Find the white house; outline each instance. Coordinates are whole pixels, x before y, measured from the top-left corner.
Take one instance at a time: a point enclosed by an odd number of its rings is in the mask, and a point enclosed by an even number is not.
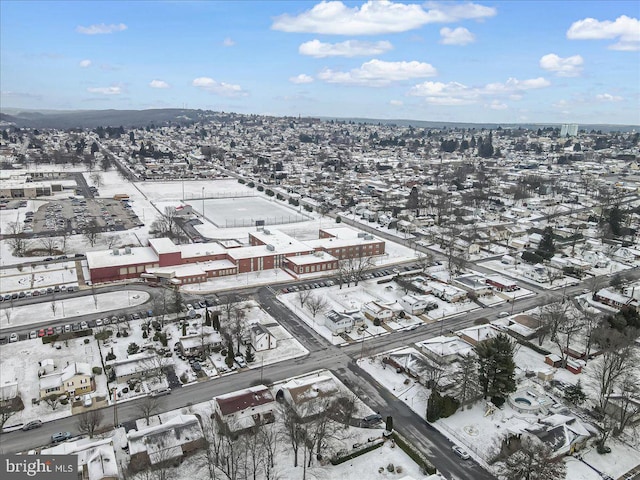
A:
[[[459,288],[452,285],[443,284],[438,282],[429,282],[433,295],[446,301],[452,303],[458,302],[464,300],[467,296],[467,292]]]
[[[408,313],[412,315],[418,315],[422,314],[430,303],[425,295],[421,295],[411,294],[407,294],[401,298],[399,302],[403,309]]]
[[[73,455],[77,457],[78,471],[78,477],[84,480],[118,480],[120,476],[115,454],[113,442],[113,437],[102,439],[83,438],[78,440],[63,442],[41,450],[40,455],[44,456],[53,455]]]
[[[469,343],[464,341],[457,337],[439,336],[416,343],[417,347],[424,355],[440,364],[449,364],[456,360],[461,356],[466,355],[473,352],[473,348]]]
[[[392,309],[385,305],[376,301],[371,301],[363,304],[362,306],[362,310],[366,317],[372,320],[387,321],[392,319],[394,314]]]
[[[610,260],[601,252],[591,251],[589,250],[582,253],[582,259],[590,264],[596,268],[605,268],[609,266]]]
[[[335,310],[331,310],[325,314],[324,324],[334,335],[338,335],[352,329],[354,324],[353,318],[351,316],[337,312]]]
[[[260,351],[272,349],[276,348],[277,344],[276,338],[269,331],[266,327],[258,323],[251,325],[250,330],[251,345],[255,351]]]

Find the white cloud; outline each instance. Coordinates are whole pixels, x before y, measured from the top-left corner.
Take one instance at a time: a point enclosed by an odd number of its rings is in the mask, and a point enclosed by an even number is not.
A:
[[[108,34],[125,30],[129,27],[122,23],[118,24],[108,24],[110,25],[104,24],[96,24],[85,27],[83,26],[79,26],[75,29],[78,33],[90,35],[103,34]]]
[[[229,37],[226,37],[223,41],[223,46],[228,47],[230,47],[235,45],[235,41]]]
[[[580,55],[576,55],[564,58],[558,56],[558,55],[552,53],[542,56],[539,62],[540,67],[546,70],[554,73],[558,76],[565,77],[572,77],[579,76],[582,72],[583,59]]]
[[[354,40],[350,40],[334,44],[321,42],[316,39],[300,44],[299,51],[300,54],[320,58],[336,56],[352,57],[359,56],[379,55],[392,49],[393,47],[391,43],[387,41],[369,42]]]
[[[603,93],[605,94],[600,94],[596,95],[596,99],[599,101],[608,102],[618,102],[623,100],[623,97],[619,96],[612,95],[608,93]]]
[[[370,0],[360,6],[348,7],[341,1],[322,1],[310,9],[298,15],[283,14],[275,18],[271,29],[287,32],[345,35],[370,35],[396,33],[412,30],[429,23],[449,23],[465,19],[481,20],[496,15],[496,9],[472,3],[458,4],[427,3],[426,10],[421,6],[416,4],[395,3],[388,0]]]
[[[165,89],[170,88],[170,85],[166,82],[162,80],[158,80],[154,79],[148,85],[152,88],[161,89]]]
[[[423,78],[435,76],[438,71],[430,64],[416,61],[404,62],[389,62],[373,59],[364,63],[358,68],[345,72],[334,71],[330,69],[326,69],[318,74],[318,79],[331,83],[358,85],[376,87],[388,85],[393,82],[417,78]]]
[[[87,68],[87,67],[91,66],[92,63],[91,60],[86,59],[79,62],[79,66],[83,68]]]
[[[463,27],[460,27],[453,29],[447,27],[443,27],[440,31],[441,38],[440,43],[446,45],[458,45],[462,46],[475,42],[475,36],[467,29]]]
[[[220,82],[208,77],[199,77],[194,79],[192,83],[193,86],[214,94],[227,97],[239,97],[249,95],[239,85],[229,84],[224,82]]]
[[[497,100],[493,100],[488,106],[490,109],[497,110],[504,110],[508,108],[508,105]]]
[[[91,87],[87,88],[87,92],[92,93],[104,95],[118,95],[122,93],[122,91],[121,87],[117,86],[113,86],[109,87]]]
[[[292,78],[290,76],[289,81],[296,84],[306,84],[311,83],[315,80],[310,76],[306,74],[300,74]]]
[[[617,39],[618,42],[609,46],[609,49],[618,50],[633,51],[640,50],[640,21],[636,18],[629,17],[622,15],[614,21],[600,21],[593,18],[588,18],[574,22],[570,27],[566,34],[567,38],[573,40],[592,40]]]
[[[404,102],[399,100],[390,100],[389,104],[392,106],[397,107],[403,106],[404,104]]]
[[[495,109],[506,108],[506,105],[494,98],[520,99],[523,92],[527,90],[543,88],[549,86],[550,82],[541,77],[536,79],[520,80],[509,78],[505,83],[493,83],[478,87],[472,87],[456,82],[443,83],[439,82],[426,82],[416,85],[409,90],[407,94],[411,96],[424,97],[427,103],[438,105],[467,105],[475,103],[485,98],[490,99],[494,97],[490,105]]]

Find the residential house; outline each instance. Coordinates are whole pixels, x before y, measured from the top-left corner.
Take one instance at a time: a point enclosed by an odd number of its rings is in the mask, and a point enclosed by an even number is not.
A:
[[[299,379],[295,379],[285,383],[277,393],[277,398],[281,397],[292,409],[300,419],[311,419],[326,410],[331,400],[335,399],[340,392],[340,388],[333,377],[326,375],[322,375]]]
[[[269,329],[265,326],[259,323],[255,323],[250,326],[250,339],[252,348],[256,351],[270,350],[276,348],[277,344],[276,337],[270,333]]]
[[[165,422],[137,430],[128,431],[127,435],[130,458],[129,468],[135,471],[140,471],[157,464],[184,457],[197,450],[204,447],[206,443],[201,425],[196,415],[178,415]]]
[[[365,316],[371,320],[378,320],[382,322],[390,320],[393,318],[394,314],[393,310],[388,306],[382,303],[375,301],[371,301],[363,304],[362,306],[362,310]]]
[[[118,383],[125,383],[129,380],[135,378],[143,378],[155,374],[162,364],[154,360],[156,357],[155,353],[142,352],[137,354],[131,355],[125,359],[117,359],[106,363],[107,368],[111,367],[114,376]]]
[[[462,356],[467,355],[473,352],[473,347],[467,342],[457,337],[439,336],[416,343],[417,347],[424,355],[440,364],[450,364],[458,359]]]
[[[331,331],[333,335],[338,335],[345,332],[349,331],[353,328],[354,322],[352,316],[337,312],[335,310],[331,310],[324,315],[324,325]]]
[[[459,276],[453,279],[453,282],[467,292],[476,296],[477,297],[485,296],[493,294],[493,288],[487,283],[485,278],[479,275],[473,274],[468,274]]]
[[[213,398],[216,418],[221,425],[229,432],[239,432],[262,424],[271,423],[275,420],[274,413],[276,406],[274,398],[269,389],[264,384],[252,387]]]
[[[89,393],[95,391],[96,386],[94,377],[91,366],[87,363],[73,362],[57,372],[40,376],[39,381],[40,398],[44,398],[51,395],[61,395],[65,394],[73,397]]]
[[[619,309],[626,306],[637,306],[637,301],[631,297],[623,295],[619,293],[612,291],[608,289],[601,289],[595,293],[594,298],[597,301],[606,305]]]
[[[449,285],[437,282],[429,282],[431,289],[433,295],[437,297],[450,303],[454,303],[462,301],[467,298],[467,293],[466,291],[452,285]]]
[[[210,327],[204,326],[202,334],[193,334],[181,337],[180,338],[176,345],[183,356],[196,356],[205,351],[205,352],[214,347],[220,346],[222,343],[221,335]]]
[[[469,327],[458,331],[457,334],[461,339],[473,346],[475,346],[484,341],[497,336],[501,331],[493,325],[488,324]]]
[[[399,302],[402,307],[404,311],[412,315],[420,315],[429,307],[431,303],[426,296],[409,293],[401,298]]]
[[[40,455],[44,456],[53,455],[73,455],[77,458],[78,472],[78,478],[82,480],[117,480],[121,478],[113,444],[114,437],[104,439],[88,438],[83,438],[73,441],[68,441],[44,448],[40,451]]]

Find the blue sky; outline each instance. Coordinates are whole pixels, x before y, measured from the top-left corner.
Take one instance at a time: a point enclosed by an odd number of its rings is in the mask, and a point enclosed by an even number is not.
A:
[[[197,2],[183,1],[44,2],[3,0],[0,4],[0,104],[4,107],[43,109],[131,109],[185,107],[261,114],[414,119],[440,121],[640,124],[640,2],[616,1],[393,2],[385,0],[366,2],[232,1]]]

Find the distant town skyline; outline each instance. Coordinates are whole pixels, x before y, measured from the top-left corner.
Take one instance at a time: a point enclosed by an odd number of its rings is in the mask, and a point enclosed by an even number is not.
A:
[[[0,4],[0,104],[5,108],[82,110],[99,109],[196,108],[257,114],[410,119],[433,121],[517,123],[640,124],[640,23],[636,1],[588,2],[561,1],[519,2],[394,2],[383,0],[364,2],[248,2],[72,2],[3,0]]]

